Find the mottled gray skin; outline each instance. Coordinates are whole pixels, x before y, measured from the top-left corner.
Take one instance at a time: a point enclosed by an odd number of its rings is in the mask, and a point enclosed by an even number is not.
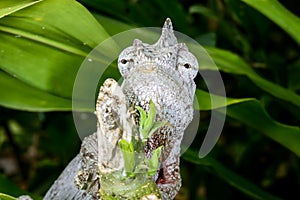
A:
[[[181,185],[179,167],[180,145],[185,129],[191,121],[193,116],[193,99],[196,85],[193,80],[198,71],[198,64],[196,59],[188,50],[185,44],[178,43],[172,29],[171,21],[167,19],[164,25],[160,39],[153,45],[146,44],[139,40],[135,39],[132,46],[127,48],[121,52],[118,62],[119,69],[124,79],[122,86],[123,91],[127,98],[129,104],[133,104],[141,106],[148,111],[150,98],[157,107],[157,121],[167,121],[171,124],[171,128],[163,128],[158,131],[149,139],[145,152],[150,155],[152,150],[162,145],[164,146],[162,158],[162,167],[156,176],[156,181],[162,193],[164,199],[173,199],[177,193]]]
[[[168,121],[171,126],[167,126],[160,129],[154,133],[147,143],[145,151],[145,156],[151,156],[152,150],[162,145],[164,146],[161,158],[161,166],[154,178],[161,192],[163,199],[174,199],[181,186],[180,170],[179,166],[180,146],[184,131],[193,118],[193,99],[196,87],[193,80],[198,71],[198,64],[196,59],[193,54],[189,52],[185,44],[177,42],[170,19],[167,19],[164,25],[160,39],[153,45],[146,44],[139,40],[134,40],[133,45],[123,50],[119,56],[118,63],[119,70],[124,79],[121,87],[126,99],[127,106],[138,105],[147,110],[149,109],[149,103],[151,99],[154,103],[157,110],[156,121]],[[97,143],[97,136],[94,134],[83,141],[81,152],[68,166],[62,174],[46,194],[45,199],[98,199],[96,193],[100,186],[96,184],[98,177],[97,154],[98,156]],[[75,183],[81,188],[86,190],[79,190],[71,183],[76,175]],[[88,183],[83,184],[84,180]]]

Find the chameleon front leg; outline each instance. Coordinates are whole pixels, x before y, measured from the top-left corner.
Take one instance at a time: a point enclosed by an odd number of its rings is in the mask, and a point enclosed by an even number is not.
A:
[[[94,198],[84,190],[78,190],[75,185],[74,182],[74,178],[77,174],[78,172],[81,168],[81,163],[82,157],[79,153],[68,165],[64,170],[57,180],[55,182],[48,191],[44,197],[44,200],[60,200],[64,199],[85,200],[90,200]]]
[[[179,190],[181,186],[181,181],[180,168],[179,163],[180,165],[180,142],[176,141],[174,145],[175,148],[172,149],[169,155],[165,161],[163,162],[162,167],[159,171],[158,178],[156,182],[161,192],[163,200],[167,200],[174,199]]]
[[[176,162],[164,165],[162,169],[159,172],[159,177],[157,183],[158,186],[161,192],[163,200],[167,200],[174,199],[179,190],[181,186],[181,179],[179,167],[179,156]]]

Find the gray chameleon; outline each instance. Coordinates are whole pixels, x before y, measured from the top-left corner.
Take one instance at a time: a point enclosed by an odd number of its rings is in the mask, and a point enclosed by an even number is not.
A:
[[[174,199],[181,186],[181,181],[179,164],[180,160],[180,144],[185,130],[193,118],[193,100],[196,87],[194,79],[198,71],[198,64],[197,60],[184,43],[178,43],[173,31],[171,20],[167,18],[164,24],[161,35],[157,42],[153,44],[147,44],[137,39],[133,40],[133,45],[123,50],[120,54],[118,60],[118,67],[121,74],[124,79],[120,88],[124,96],[126,107],[137,105],[148,111],[150,99],[155,105],[157,110],[156,117],[156,121],[168,121],[171,126],[165,126],[156,131],[148,140],[145,149],[145,156],[151,156],[151,151],[160,146],[164,146],[161,158],[161,166],[153,178],[159,189],[164,200]],[[58,200],[65,199],[98,199],[99,183],[98,150],[97,133],[84,138],[80,152],[69,164],[52,186],[47,193],[44,199]],[[97,109],[104,112],[99,104],[110,100],[102,100],[99,93]],[[109,105],[111,107],[117,106],[116,102]],[[105,83],[101,89],[107,89]],[[112,120],[121,119],[121,115]],[[103,122],[107,124],[112,124],[108,121]],[[112,125],[112,129],[117,128]]]

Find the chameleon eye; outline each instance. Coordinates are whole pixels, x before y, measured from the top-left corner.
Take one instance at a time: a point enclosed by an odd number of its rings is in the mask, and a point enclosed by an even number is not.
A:
[[[187,69],[191,68],[191,65],[189,63],[185,63],[183,66]]]
[[[120,62],[123,64],[126,64],[128,61],[126,59],[122,59]]]

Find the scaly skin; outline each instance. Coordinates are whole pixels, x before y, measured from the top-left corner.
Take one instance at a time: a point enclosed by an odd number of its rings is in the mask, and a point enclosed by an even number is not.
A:
[[[133,45],[123,50],[119,56],[118,63],[119,70],[124,79],[121,86],[125,99],[127,108],[133,105],[137,105],[148,111],[150,99],[155,105],[157,110],[156,121],[168,121],[170,125],[162,128],[155,132],[147,142],[145,149],[145,156],[150,157],[153,150],[160,146],[164,146],[161,158],[161,167],[153,178],[157,184],[164,200],[174,199],[181,186],[180,169],[179,167],[180,145],[185,129],[191,121],[193,116],[193,98],[196,86],[193,80],[198,71],[198,64],[196,58],[188,50],[185,44],[177,42],[170,19],[167,19],[163,27],[162,34],[159,40],[153,45],[146,44],[139,40],[134,40]],[[81,152],[64,171],[45,196],[45,199],[87,199],[95,199],[99,198],[99,177],[97,161],[98,154],[97,145],[97,136],[94,134],[85,139],[82,145]],[[70,183],[70,178],[76,176],[75,181],[80,190]],[[66,187],[67,183],[71,186]]]
[[[145,149],[145,153],[149,156],[152,150],[162,145],[164,146],[162,158],[162,167],[155,178],[164,199],[173,199],[180,188],[181,182],[179,168],[180,145],[185,129],[192,120],[193,110],[192,106],[195,89],[195,84],[193,80],[198,71],[198,64],[196,59],[188,50],[184,43],[178,43],[172,29],[171,21],[167,19],[164,25],[161,37],[155,44],[151,45],[143,43],[136,39],[131,46],[121,52],[118,62],[119,70],[124,78],[122,85],[123,92],[127,98],[128,105],[132,104],[139,105],[148,111],[150,98],[157,107],[157,121],[167,121],[172,125],[167,128],[163,128],[156,132],[149,140]]]

